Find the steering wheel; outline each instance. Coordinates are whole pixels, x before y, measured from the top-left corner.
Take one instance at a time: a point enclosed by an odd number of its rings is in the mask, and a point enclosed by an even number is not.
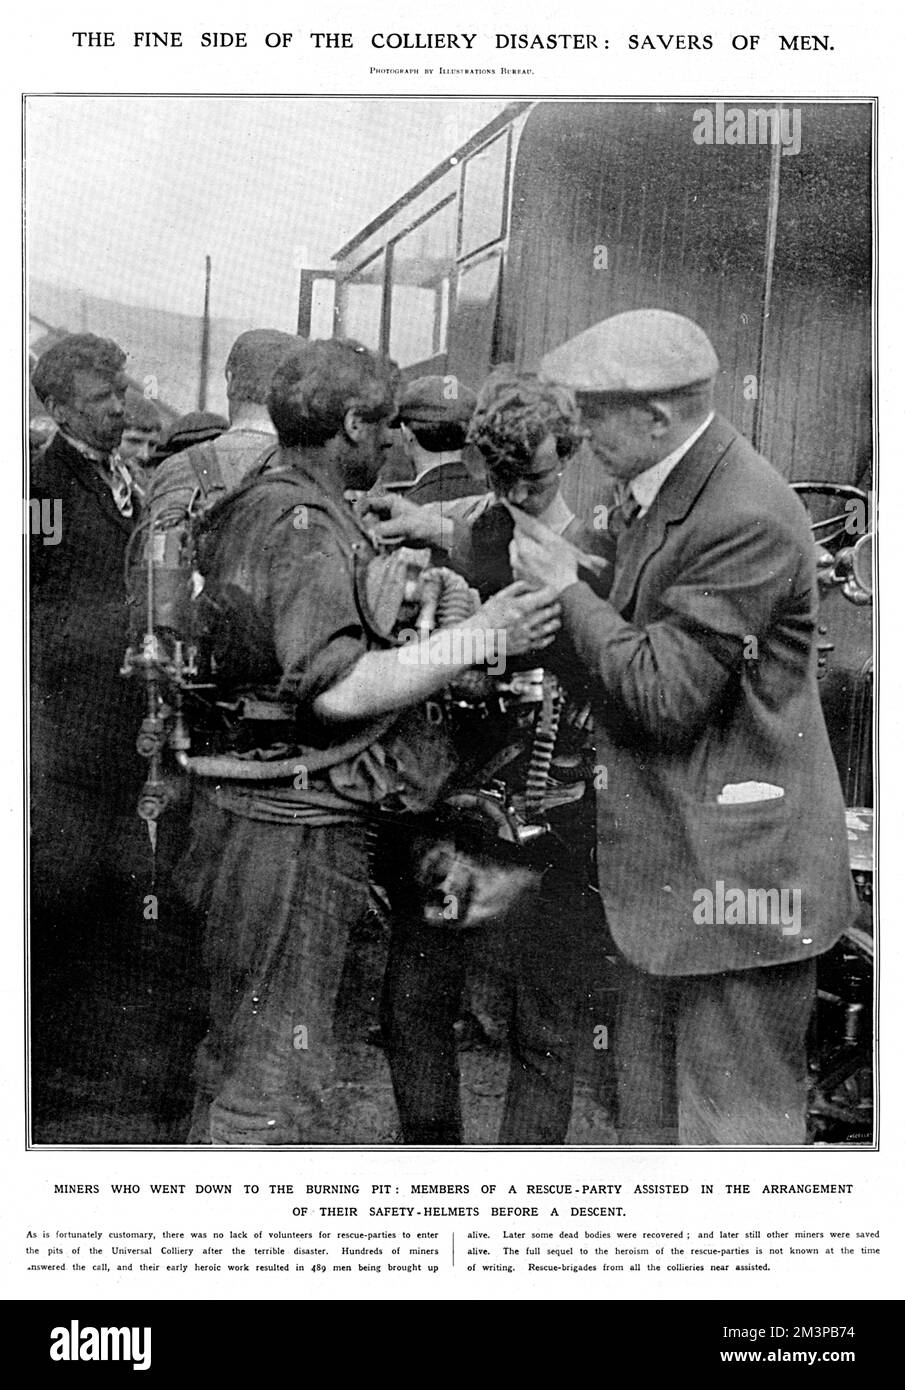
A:
[[[811,496],[828,497],[846,503],[857,502],[862,509],[863,526],[852,528],[852,517],[857,514],[851,506],[844,507],[842,511],[817,521],[811,520],[811,531],[816,544],[828,548],[846,535],[854,537],[867,531],[869,525],[870,509],[868,494],[862,489],[853,485],[831,482],[806,480],[790,483],[791,488],[802,498],[807,508],[806,497]]]

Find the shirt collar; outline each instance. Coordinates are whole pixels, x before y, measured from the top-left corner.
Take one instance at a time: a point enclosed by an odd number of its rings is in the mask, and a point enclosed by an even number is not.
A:
[[[109,489],[118,510],[123,517],[130,519],[133,515],[133,505],[132,496],[134,488],[134,481],[128,468],[118,460],[115,453],[109,453],[98,449],[60,429],[60,433],[69,445],[82,457],[92,464],[102,483]]]
[[[244,434],[250,434],[261,435],[276,438],[276,429],[269,420],[262,419],[251,422],[245,422],[230,426],[219,438]]]
[[[238,418],[230,420],[229,428],[224,433],[258,433],[275,434],[276,430],[271,418],[265,406],[246,403],[238,414]]]
[[[461,450],[454,457],[445,459],[434,463],[428,463],[423,469],[418,472],[413,480],[413,484],[419,482],[431,472],[439,468],[444,468],[452,464],[461,463],[462,459]]]
[[[650,508],[668,476],[710,425],[715,416],[715,412],[711,411],[701,425],[670,454],[630,480],[628,489],[640,505],[639,515],[646,513]]]
[[[557,492],[550,504],[538,518],[551,530],[558,535],[562,535],[574,520],[574,515],[563,498],[561,492]]]
[[[106,468],[110,466],[111,454],[88,444],[84,441],[75,437],[60,427],[59,432],[69,445],[85,458],[93,462],[98,463]]]

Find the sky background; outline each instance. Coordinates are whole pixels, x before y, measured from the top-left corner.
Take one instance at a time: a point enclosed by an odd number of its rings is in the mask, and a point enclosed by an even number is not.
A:
[[[342,243],[504,107],[501,101],[123,97],[37,97],[28,100],[26,132],[26,226],[30,276],[130,303],[194,314],[202,312],[205,254],[212,256],[211,314],[294,330],[300,262],[325,267]]]

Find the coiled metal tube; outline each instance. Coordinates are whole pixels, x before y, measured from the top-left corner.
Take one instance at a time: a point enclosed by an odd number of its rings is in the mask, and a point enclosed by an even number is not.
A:
[[[450,626],[463,621],[472,615],[476,610],[475,596],[463,578],[452,571],[444,570],[442,574],[443,578],[441,593],[437,603],[437,625],[442,628]]]

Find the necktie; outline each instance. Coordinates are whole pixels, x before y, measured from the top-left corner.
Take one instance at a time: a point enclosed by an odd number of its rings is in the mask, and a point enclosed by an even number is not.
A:
[[[110,487],[117,508],[124,517],[131,518],[133,514],[133,504],[132,500],[133,486],[133,481],[127,469],[115,459],[111,459],[106,477],[106,481]]]
[[[641,505],[628,485],[624,485],[617,488],[614,504],[608,515],[607,528],[609,535],[616,541],[617,545],[640,512]]]
[[[120,514],[126,518],[133,518],[133,481],[128,470],[117,458],[93,447],[61,429],[60,433],[76,452],[91,463],[100,479],[109,490]]]

